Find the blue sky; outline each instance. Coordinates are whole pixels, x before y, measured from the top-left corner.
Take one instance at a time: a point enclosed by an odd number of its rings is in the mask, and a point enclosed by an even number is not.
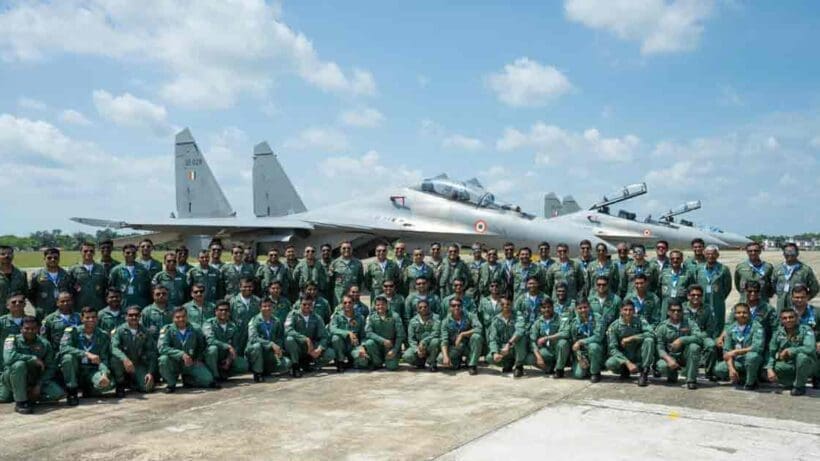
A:
[[[589,0],[498,2],[264,2],[259,0],[171,2],[97,0],[49,2],[11,0],[0,4],[0,168],[2,233],[25,233],[39,228],[90,229],[67,221],[68,216],[165,217],[173,210],[173,133],[189,126],[237,212],[251,215],[251,146],[264,139],[271,144],[310,209],[444,172],[467,179],[476,176],[499,196],[540,214],[544,193],[572,194],[583,206],[624,184],[647,181],[651,193],[626,205],[632,210],[655,215],[684,201],[702,199],[704,208],[690,216],[696,221],[743,233],[793,233],[820,229],[816,207],[820,199],[820,61],[815,44],[820,41],[820,5],[814,2],[765,2],[690,0],[595,1]]]

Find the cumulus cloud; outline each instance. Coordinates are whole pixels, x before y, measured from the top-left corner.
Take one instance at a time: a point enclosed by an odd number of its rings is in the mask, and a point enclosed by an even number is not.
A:
[[[327,180],[321,190],[312,189],[307,191],[308,196],[314,201],[322,204],[355,198],[381,192],[391,187],[416,184],[421,180],[422,174],[420,170],[412,169],[404,165],[394,165],[386,164],[379,153],[374,150],[370,150],[359,156],[350,155],[329,157],[320,161],[318,170]]]
[[[192,108],[224,108],[233,105],[241,95],[262,96],[269,90],[275,76],[284,72],[297,75],[307,83],[324,91],[350,95],[372,95],[377,91],[374,77],[368,70],[354,68],[346,72],[335,62],[321,59],[310,39],[284,23],[278,5],[259,0],[172,2],[157,0],[130,2],[103,0],[66,0],[57,2],[43,1],[15,2],[0,13],[0,58],[7,61],[32,61],[63,53],[96,56],[136,64],[147,62],[160,64],[171,78],[161,84],[160,95],[174,104]]]
[[[120,126],[149,128],[158,136],[169,135],[173,128],[167,123],[167,111],[163,106],[144,99],[139,98],[127,93],[118,96],[114,96],[105,90],[94,90],[92,97],[93,102],[100,116]]]
[[[545,66],[526,57],[516,59],[513,63],[505,65],[503,70],[492,74],[487,77],[487,84],[496,94],[499,100],[505,104],[515,107],[532,107],[543,106],[548,102],[572,90],[572,85],[567,77],[562,72],[551,66]]]
[[[458,134],[445,137],[442,141],[442,147],[447,148],[470,151],[476,151],[484,148],[484,143],[479,139]]]
[[[310,127],[299,133],[296,137],[289,139],[284,142],[284,148],[289,149],[316,151],[340,152],[348,149],[349,143],[347,135],[343,132],[334,128]]]
[[[92,124],[81,112],[71,109],[65,109],[60,114],[60,120],[66,123],[76,125],[85,126],[89,126]]]
[[[624,40],[636,41],[641,44],[641,54],[648,55],[688,51],[696,48],[704,29],[704,23],[713,13],[715,0],[565,0],[564,5],[565,13],[568,19],[594,29],[607,31]]]
[[[581,133],[574,132],[542,122],[536,122],[527,133],[514,128],[506,128],[501,138],[496,141],[496,148],[501,151],[510,151],[524,149],[531,149],[537,151],[536,164],[547,164],[551,159],[573,155],[588,156],[589,158],[611,162],[626,162],[631,160],[641,144],[640,138],[631,134],[621,137],[609,138],[603,137],[597,129],[593,128],[588,129]]]
[[[383,114],[379,111],[370,107],[366,107],[357,109],[345,111],[340,114],[340,121],[345,125],[357,127],[377,127],[383,122],[384,118]]]
[[[44,102],[39,100],[23,96],[22,96],[17,99],[17,104],[19,108],[38,111],[44,111],[48,109],[48,105]]]

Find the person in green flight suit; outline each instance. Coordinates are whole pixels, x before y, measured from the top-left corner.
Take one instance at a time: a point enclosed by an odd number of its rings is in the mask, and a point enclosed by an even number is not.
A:
[[[502,298],[501,305],[501,312],[490,321],[488,351],[486,358],[488,364],[502,367],[502,373],[509,373],[515,367],[514,377],[521,377],[524,373],[523,369],[527,356],[527,347],[529,332],[525,327],[523,316],[514,314],[510,301]],[[535,280],[534,276],[531,280]]]
[[[683,304],[684,314],[685,318],[694,324],[698,325],[702,347],[701,356],[701,364],[705,371],[706,377],[711,381],[716,382],[718,378],[714,376],[714,369],[719,353],[722,357],[721,351],[722,343],[719,347],[717,342],[721,333],[717,327],[717,322],[713,312],[710,307],[703,304],[703,288],[698,284],[688,286],[688,301]]]
[[[668,383],[677,383],[679,370],[683,369],[686,376],[686,384],[688,389],[692,390],[697,389],[697,374],[700,361],[701,345],[700,332],[696,322],[688,320],[683,313],[683,307],[679,301],[675,299],[670,302],[667,310],[668,318],[657,326],[654,333],[656,339],[657,357],[656,368],[662,375],[666,375]]]
[[[741,294],[740,298],[740,302],[746,302],[746,284],[751,281],[757,282],[760,287],[760,297],[767,302],[775,293],[775,287],[773,275],[774,271],[773,265],[761,259],[762,248],[759,242],[748,242],[745,248],[748,258],[746,261],[740,263],[735,267],[734,276],[734,288]]]
[[[357,367],[362,368],[367,368],[371,369],[384,367],[390,371],[397,371],[401,357],[401,347],[405,339],[405,329],[398,314],[389,311],[387,298],[383,295],[378,295],[375,300],[375,309],[366,320],[365,333],[366,339],[361,346],[366,352],[366,358],[357,357]]]
[[[403,356],[403,362],[413,365],[418,369],[422,369],[427,365],[430,372],[438,372],[437,361],[440,350],[440,342],[439,338],[440,330],[440,319],[438,315],[431,313],[427,300],[420,300],[417,305],[417,314],[410,321],[408,329],[408,345]]]
[[[556,348],[555,378],[562,378],[564,374],[564,369],[570,358],[570,350],[573,356],[572,365],[572,376],[577,379],[583,379],[589,376],[592,383],[600,382],[604,351],[603,344],[606,327],[601,315],[591,311],[588,300],[580,299],[575,307],[575,315],[567,319],[562,323]]]
[[[120,264],[120,262],[112,257],[112,253],[114,249],[114,245],[112,239],[106,239],[99,242],[100,258],[100,263],[103,267],[104,270],[106,283],[110,280],[110,273],[113,268]]]
[[[554,373],[557,356],[557,345],[560,338],[560,331],[563,319],[559,316],[555,315],[553,304],[550,298],[546,298],[541,302],[540,313],[541,315],[533,322],[528,332],[529,347],[530,353],[527,358],[527,362],[542,370],[547,374]]]
[[[653,362],[655,350],[655,342],[651,327],[647,321],[636,315],[634,304],[628,299],[623,301],[620,311],[621,316],[608,327],[607,332],[609,357],[605,364],[606,368],[615,373],[619,373],[622,379],[628,379],[631,374],[640,372],[638,386],[648,386],[648,374]]]
[[[465,360],[470,376],[478,373],[477,366],[483,343],[483,327],[477,315],[465,313],[462,309],[462,302],[457,299],[452,299],[449,304],[449,312],[441,323],[440,339],[441,343],[441,365],[453,369],[458,369]]]
[[[539,281],[536,275],[526,280],[526,292],[517,297],[513,305],[513,309],[515,316],[521,318],[523,322],[523,334],[528,334],[532,325],[540,316],[540,312],[543,300],[548,298],[543,292],[539,291]]]
[[[610,291],[609,277],[606,275],[601,275],[596,278],[593,285],[594,289],[587,299],[589,302],[592,312],[601,316],[601,321],[604,323],[604,332],[611,323],[617,319],[620,314],[621,298],[614,292]]]
[[[507,279],[504,266],[498,260],[498,253],[497,249],[491,248],[487,250],[487,261],[480,267],[479,282],[479,289],[482,298],[490,295],[490,285],[495,282],[498,287],[500,295],[505,295],[507,291]]]
[[[59,354],[61,342],[65,329],[70,326],[79,327],[82,323],[80,315],[73,310],[73,299],[70,293],[65,291],[58,294],[57,306],[57,310],[48,315],[43,321],[41,326],[40,335],[49,341],[55,354]]]
[[[815,297],[818,293],[819,288],[817,278],[812,268],[798,259],[799,255],[799,249],[795,243],[786,243],[783,248],[784,262],[774,270],[772,277],[777,296],[777,304],[778,312],[782,310],[786,307],[790,307],[791,296],[795,286],[802,285],[806,287],[809,301]]]
[[[224,293],[224,281],[220,270],[210,265],[210,256],[208,250],[201,250],[198,255],[198,265],[191,267],[187,272],[186,277],[187,285],[191,287],[197,284],[202,284],[205,288],[205,300],[208,302],[215,302],[219,300],[220,293]]]
[[[466,313],[470,313],[477,314],[477,306],[474,300],[466,294],[467,285],[467,281],[458,278],[453,280],[451,284],[452,290],[449,295],[442,299],[442,305],[449,305],[449,301],[452,299],[459,299],[462,303],[462,310]]]
[[[669,264],[665,265],[659,276],[659,295],[661,299],[661,312],[666,312],[671,301],[675,300],[682,304],[686,301],[686,288],[695,283],[695,274],[686,267],[683,263],[683,253],[678,250],[672,250],[669,254]]]
[[[252,263],[245,262],[245,249],[242,245],[236,244],[232,246],[231,255],[231,262],[223,264],[220,270],[222,276],[224,289],[222,297],[228,299],[239,293],[241,280],[246,279],[252,280],[255,288],[257,267]]]
[[[32,414],[35,402],[55,402],[65,397],[65,392],[55,380],[57,365],[54,351],[46,339],[37,335],[39,327],[37,319],[32,316],[27,316],[22,319],[20,333],[7,336],[4,341],[3,350],[3,371],[0,375],[0,402],[15,402],[15,411],[22,414]]]
[[[546,270],[556,261],[550,256],[550,252],[551,248],[549,242],[543,241],[540,242],[538,247],[539,251],[539,255],[538,264],[546,275]]]
[[[10,336],[16,335],[20,333],[22,326],[22,322],[25,315],[26,297],[21,291],[15,293],[11,293],[7,300],[6,306],[8,313],[0,316],[0,339],[4,339]],[[0,375],[2,375],[3,363],[2,353],[0,353]]]
[[[216,380],[223,381],[232,376],[243,374],[248,371],[248,362],[240,350],[244,349],[240,342],[247,337],[247,333],[243,334],[238,324],[231,320],[231,307],[229,301],[221,301],[216,304],[215,317],[207,320],[204,325],[203,332],[206,338],[207,346],[205,353],[205,363],[209,370]],[[255,287],[251,286],[250,290],[251,294]]]
[[[405,290],[408,294],[404,298],[409,299],[416,287],[416,282],[418,278],[423,278],[428,281],[427,285],[431,292],[435,292],[435,289],[437,281],[435,273],[431,266],[424,262],[424,252],[419,248],[413,249],[411,264],[404,268],[402,276],[402,281]]]
[[[168,303],[175,306],[184,304],[188,298],[189,290],[186,275],[177,270],[177,257],[175,252],[167,252],[164,256],[164,270],[155,274],[152,280],[152,286],[162,285],[167,288],[169,298]]]
[[[149,304],[152,277],[147,269],[141,264],[136,264],[136,259],[137,247],[132,244],[127,244],[123,246],[123,262],[112,269],[109,276],[109,286],[114,287],[119,289],[123,296],[123,304],[127,306],[136,305],[143,307]]]
[[[203,329],[205,321],[215,316],[215,304],[207,302],[204,297],[205,287],[200,284],[195,284],[191,289],[191,300],[183,305],[188,312],[187,321],[199,330]]]
[[[228,300],[231,310],[230,317],[231,321],[235,323],[238,330],[237,347],[237,354],[241,357],[245,355],[245,349],[249,332],[248,327],[250,320],[259,313],[260,302],[260,298],[254,295],[255,287],[254,279],[243,278],[240,282],[240,291]]]
[[[204,363],[207,344],[205,336],[201,330],[188,322],[188,310],[183,306],[176,306],[173,311],[173,322],[161,328],[158,343],[158,368],[160,374],[167,385],[165,393],[175,393],[179,375],[181,374],[185,386],[217,389],[221,387]]]
[[[364,360],[366,355],[365,349],[360,347],[365,338],[365,324],[366,320],[359,314],[354,311],[352,300],[348,297],[343,298],[342,309],[336,312],[332,315],[329,327],[332,347],[335,352],[335,364],[338,372],[342,372],[346,369],[351,368],[357,359]]]
[[[67,401],[68,405],[73,406],[79,404],[78,389],[82,389],[84,396],[93,395],[99,395],[112,389],[114,385],[113,377],[110,368],[110,338],[108,333],[97,328],[97,312],[90,305],[81,309],[82,327],[67,326],[61,339],[59,357],[60,369],[64,379],[68,396]]]
[[[641,245],[634,245],[632,251],[634,259],[625,267],[623,277],[620,278],[619,296],[623,299],[627,299],[634,290],[635,275],[642,274],[646,276],[648,292],[656,293],[658,289],[658,285],[659,273],[656,265],[649,262],[645,257],[645,248]]]
[[[298,287],[300,294],[304,295],[307,289],[309,283],[313,283],[319,292],[323,293],[327,292],[327,275],[323,266],[316,257],[316,249],[312,246],[307,246],[304,250],[304,259],[297,264],[293,274],[292,279]]]
[[[720,380],[727,380],[739,386],[743,382],[743,390],[757,390],[758,384],[759,371],[763,363],[763,328],[759,323],[751,320],[750,310],[748,305],[744,303],[739,303],[734,306],[734,322],[726,326],[724,331],[723,354],[723,361],[717,364],[715,368],[715,373]]]
[[[441,317],[444,312],[444,308],[438,295],[430,291],[429,279],[420,277],[415,282],[415,290],[410,292],[410,294],[405,301],[405,313],[402,319],[411,319],[417,314],[417,303],[423,300],[426,301],[431,312]]]
[[[288,316],[293,309],[291,304],[287,298],[283,295],[281,282],[273,281],[269,286],[268,291],[268,295],[265,299],[271,300],[272,304],[273,315],[276,317],[283,326]]]
[[[162,270],[162,265],[159,261],[152,257],[152,254],[154,247],[152,240],[148,238],[143,238],[139,244],[139,251],[140,257],[137,263],[145,268],[148,273],[148,279],[152,280],[154,276]]]
[[[334,299],[331,301],[334,306],[340,303],[343,296],[348,293],[350,287],[354,286],[361,288],[364,279],[363,268],[361,262],[352,256],[352,244],[348,241],[344,241],[340,246],[341,255],[332,262],[331,269],[333,275],[334,295]]]
[[[583,288],[578,297],[587,297],[591,289],[589,282],[589,267],[595,260],[592,255],[592,248],[591,241],[587,239],[583,239],[579,244],[579,256],[576,260],[583,272],[584,278]]]
[[[13,265],[14,251],[12,247],[5,245],[0,245],[0,314],[5,314],[6,301],[11,293],[28,293],[28,282],[26,274]]]
[[[606,277],[609,285],[609,291],[613,293],[617,293],[619,289],[619,273],[617,265],[610,258],[607,245],[603,243],[599,243],[595,245],[596,259],[588,264],[586,272],[587,272],[586,282],[587,288],[585,291],[587,293],[587,297],[595,291],[595,284],[597,279],[602,276]]]
[[[706,245],[703,239],[699,238],[694,238],[690,243],[693,256],[687,258],[684,264],[690,272],[694,273],[697,269],[699,265],[705,264],[706,258],[704,253]]]
[[[126,322],[126,314],[125,309],[122,308],[122,297],[119,291],[115,288],[110,288],[107,290],[106,303],[106,307],[98,311],[98,325],[100,329],[107,332],[111,331],[121,324]]]
[[[441,264],[441,270],[438,281],[439,292],[439,296],[443,299],[453,293],[453,282],[457,279],[463,280],[465,291],[470,288],[471,281],[470,270],[466,263],[460,257],[460,247],[456,244],[452,244],[448,246],[448,255],[446,260]]]
[[[477,242],[472,245],[472,260],[468,265],[470,272],[470,287],[467,291],[467,295],[474,299],[479,304],[481,296],[480,287],[480,281],[481,267],[487,262],[484,258],[481,244]]]
[[[518,263],[512,271],[513,295],[513,300],[528,291],[527,284],[529,279],[534,278],[538,284],[538,290],[544,292],[546,285],[546,275],[542,269],[538,264],[532,262],[531,257],[531,250],[527,247],[523,247],[518,250]]]
[[[722,331],[725,324],[726,314],[726,300],[732,289],[732,281],[729,269],[724,265],[718,261],[719,255],[719,251],[717,247],[713,245],[708,245],[703,253],[706,259],[705,264],[699,264],[695,276],[695,282],[704,288],[704,304],[712,308],[717,322],[718,329]]]
[[[58,294],[63,291],[72,293],[71,279],[66,271],[60,267],[60,250],[56,248],[49,248],[44,251],[44,267],[39,269],[33,273],[29,282],[28,298],[35,308],[38,318],[43,318],[56,310],[56,305]]]
[[[300,295],[298,286],[294,277],[295,271],[298,264],[299,260],[296,254],[296,249],[293,244],[286,245],[284,253],[285,257],[285,265],[288,269],[289,280],[287,290],[283,292],[292,304],[298,303]]]
[[[325,271],[326,280],[324,285],[326,289],[319,294],[329,302],[332,302],[334,291],[334,280],[333,275],[331,272],[331,267],[333,260],[332,256],[333,248],[329,243],[325,243],[320,246],[320,256],[319,263],[321,264]]]
[[[651,328],[656,327],[661,321],[663,315],[661,312],[661,301],[655,293],[648,291],[648,277],[644,273],[634,275],[633,289],[627,296],[632,302],[635,307],[636,314],[648,322]]]
[[[290,360],[284,356],[284,328],[281,322],[274,316],[273,310],[274,302],[269,298],[264,298],[260,305],[260,313],[250,320],[248,328],[248,341],[246,349],[246,355],[255,382],[263,382],[266,376],[275,371],[280,372],[287,371],[290,367]]]
[[[401,273],[395,262],[387,258],[387,246],[383,244],[378,244],[375,250],[376,259],[368,264],[364,272],[363,285],[370,291],[370,302],[373,306],[376,297],[383,293],[383,284],[387,281],[391,281],[396,284],[400,283]]]
[[[749,280],[745,282],[745,293],[746,303],[750,308],[750,313],[752,320],[760,323],[764,331],[764,358],[768,356],[768,345],[774,333],[780,325],[780,320],[774,308],[761,298],[760,294],[761,290],[761,286],[757,280]]]
[[[550,266],[546,274],[546,291],[555,301],[556,295],[556,287],[559,282],[565,282],[567,286],[567,295],[569,299],[573,300],[577,299],[583,290],[584,286],[585,273],[577,262],[569,258],[569,248],[567,244],[563,243],[558,243],[556,250],[559,260]]]
[[[153,298],[154,302],[150,305],[142,309],[140,320],[140,324],[144,327],[150,336],[153,343],[157,344],[160,330],[165,326],[173,322],[173,311],[176,306],[169,306],[167,302],[168,295],[167,290],[164,286],[159,285],[153,288]]]
[[[809,302],[809,288],[803,284],[798,284],[791,289],[791,308],[794,310],[800,325],[805,325],[813,330],[816,341],[820,336],[820,325],[817,321],[816,309]],[[813,387],[820,390],[820,361],[818,361],[812,379]],[[816,346],[816,351],[820,356],[820,341]]]
[[[780,314],[781,325],[774,334],[769,347],[769,353],[766,364],[767,378],[771,383],[779,383],[790,391],[791,395],[796,396],[806,395],[806,382],[812,375],[816,366],[816,338],[810,326],[799,324],[795,311],[791,309],[784,309]]]
[[[291,311],[288,315],[284,325],[285,329],[285,347],[288,352],[291,362],[291,376],[296,377],[302,377],[302,371],[311,371],[313,364],[321,368],[335,358],[335,352],[328,344],[328,336],[327,331],[321,318],[312,312],[313,301],[306,298],[301,300],[299,309]]]
[[[278,248],[273,248],[268,251],[268,260],[257,269],[256,277],[259,281],[260,289],[260,294],[264,297],[268,292],[271,282],[278,281],[283,292],[286,292],[289,287],[290,274],[288,268],[280,261]]]
[[[141,312],[139,306],[130,306],[126,311],[126,322],[114,328],[111,332],[111,354],[110,365],[116,385],[116,394],[118,398],[124,397],[127,388],[143,393],[149,393],[153,391],[156,383],[155,378],[157,374],[157,347],[150,334],[140,323]]]
[[[71,267],[68,271],[68,275],[71,281],[71,286],[75,295],[75,304],[82,307],[90,306],[99,311],[105,306],[106,288],[107,290],[108,280],[106,272],[103,266],[94,261],[95,249],[95,244],[88,242],[84,242],[81,246],[81,252],[82,258],[81,262]]]

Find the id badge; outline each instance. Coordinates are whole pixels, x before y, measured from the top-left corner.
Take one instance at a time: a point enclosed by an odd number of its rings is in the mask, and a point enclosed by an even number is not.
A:
[[[84,356],[81,361],[82,364],[88,364],[89,362],[88,363],[88,358]]]
[[[669,295],[672,299],[673,298],[677,297],[677,290],[674,288],[670,290]]]
[[[134,288],[133,286],[129,286],[127,289],[127,294],[129,295],[133,295],[135,293]]]
[[[790,282],[789,284],[788,282],[783,285],[783,291],[784,293],[788,293],[790,289]]]
[[[52,294],[55,300],[56,299],[57,299],[59,295],[59,291],[56,289],[54,289]]]
[[[706,289],[705,293],[707,294],[711,294],[712,292],[712,286],[710,285],[706,285]]]

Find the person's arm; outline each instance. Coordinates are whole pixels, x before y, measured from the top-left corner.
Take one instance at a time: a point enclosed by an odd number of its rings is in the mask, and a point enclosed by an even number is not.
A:
[[[222,341],[218,336],[215,331],[214,325],[209,321],[205,321],[202,330],[207,346],[216,346],[220,350],[227,350],[230,345],[226,342]]]
[[[392,313],[395,324],[396,336],[396,340],[394,341],[394,345],[393,349],[394,353],[398,355],[401,351],[401,346],[404,342],[406,336],[404,327],[401,319],[399,315],[395,313]]]
[[[118,359],[122,361],[129,359],[127,355],[121,348],[121,341],[119,329],[115,329],[111,336],[111,354]]]
[[[729,296],[730,292],[731,294],[732,286],[731,276],[728,269],[724,264],[720,279],[722,296],[724,301]]]
[[[766,358],[765,368],[768,369],[773,370],[778,355],[780,351],[780,335],[778,331],[775,331],[769,343],[768,354]]]
[[[656,353],[658,358],[667,361],[670,357],[666,349],[666,346],[664,338],[666,337],[667,327],[665,324],[661,324],[656,327],[654,334],[657,339],[658,337],[658,341],[656,341]]]
[[[374,313],[367,319],[365,329],[365,334],[367,339],[371,339],[375,341],[380,344],[383,344],[387,339],[376,333],[373,328],[371,320],[374,316],[378,316],[378,314]]]
[[[620,339],[617,328],[614,328],[618,325],[614,322],[609,328],[607,332],[608,346],[608,354],[610,358],[614,358],[621,361],[625,361],[627,360],[620,348]]]
[[[679,337],[684,346],[688,346],[690,344],[695,344],[702,345],[702,337],[700,329],[696,322],[687,322],[690,329],[688,334],[684,336]]]
[[[55,376],[57,371],[57,364],[55,355],[54,351],[46,341],[45,348],[45,353],[42,360],[44,367],[43,373],[41,374],[39,383],[41,383],[52,380]]]
[[[332,316],[330,324],[330,335],[337,335],[345,337],[345,338],[349,336],[350,330],[347,329],[348,324],[346,320],[341,314],[337,314]]]
[[[741,286],[741,281],[742,275],[740,271],[741,266],[745,263],[741,262],[735,266],[734,274],[734,284],[735,290],[742,294],[743,289]],[[761,293],[761,297],[763,297],[764,293]]]
[[[807,329],[806,333],[800,346],[797,346],[790,348],[790,354],[795,355],[799,353],[807,354],[810,358],[816,347],[816,338],[814,334],[811,330]]]
[[[408,331],[407,335],[408,345],[409,348],[418,348],[419,342],[417,340],[418,332],[420,325],[417,321],[411,320],[408,326]],[[426,338],[422,337],[421,339],[423,340]]]
[[[808,289],[808,297],[809,301],[813,299],[817,294],[820,290],[820,286],[818,284],[818,280],[812,268],[807,265],[803,266],[807,268],[806,285]]]
[[[177,359],[182,359],[184,352],[172,346],[172,338],[168,331],[169,327],[166,326],[161,329],[158,341],[158,351],[159,355],[166,355],[172,358]]]
[[[9,336],[4,340],[3,362],[5,367],[9,367],[13,364],[19,361],[28,362],[33,362],[37,360],[37,355],[21,353],[16,348],[14,344],[15,340],[13,336]]]
[[[286,336],[295,340],[298,342],[304,342],[308,337],[296,330],[294,326],[297,321],[295,317],[300,314],[296,311],[292,311],[288,313],[285,324],[285,334]]]
[[[85,357],[86,351],[76,347],[75,343],[76,339],[75,336],[78,332],[75,327],[70,326],[65,328],[64,332],[61,339],[59,356],[68,355],[81,359]]]

